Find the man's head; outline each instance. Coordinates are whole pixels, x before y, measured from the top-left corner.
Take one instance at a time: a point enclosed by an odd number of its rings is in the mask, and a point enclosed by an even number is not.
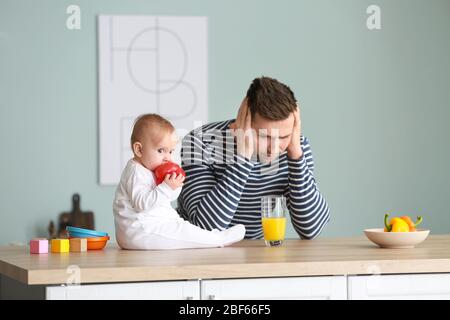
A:
[[[294,112],[297,107],[295,96],[288,86],[272,78],[266,77],[261,77],[253,80],[247,92],[247,101],[251,114],[252,122],[251,126],[257,133],[256,145],[258,154],[262,162],[267,162],[272,160],[287,149],[290,142],[294,123]]]
[[[138,117],[135,121],[131,137],[131,146],[134,154],[134,158],[149,170],[153,170],[162,163],[172,160],[172,155],[177,143],[177,139],[174,126],[167,120],[156,114],[145,114]]]

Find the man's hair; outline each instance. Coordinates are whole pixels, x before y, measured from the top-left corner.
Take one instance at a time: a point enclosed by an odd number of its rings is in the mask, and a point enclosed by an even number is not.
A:
[[[166,119],[157,114],[143,114],[135,120],[131,136],[131,147],[133,151],[133,145],[135,142],[139,142],[143,139],[144,135],[148,133],[152,136],[153,141],[158,142],[161,140],[164,134],[171,133],[175,131],[174,126]]]
[[[288,86],[271,77],[262,77],[254,79],[247,92],[247,102],[251,112],[252,117],[257,113],[262,117],[269,120],[283,120],[288,118],[291,113],[295,111],[296,106],[296,100],[294,94]]]

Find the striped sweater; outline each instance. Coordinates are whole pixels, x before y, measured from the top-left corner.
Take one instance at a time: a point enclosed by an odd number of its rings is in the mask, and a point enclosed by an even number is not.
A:
[[[289,159],[286,151],[270,163],[263,164],[254,159],[249,160],[237,154],[235,140],[228,126],[233,120],[209,123],[192,131],[183,138],[181,153],[182,167],[186,173],[186,180],[178,200],[177,210],[180,216],[194,224],[208,230],[217,229],[221,230],[237,224],[244,224],[246,228],[246,239],[262,239],[261,210],[261,197],[269,195],[285,195],[292,224],[301,239],[312,239],[318,236],[330,218],[328,205],[318,188],[314,176],[314,168],[313,157],[308,139],[301,135],[301,146],[304,154],[299,160]]]

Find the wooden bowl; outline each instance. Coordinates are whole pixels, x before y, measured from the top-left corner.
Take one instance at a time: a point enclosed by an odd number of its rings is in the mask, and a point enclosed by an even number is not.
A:
[[[417,231],[409,232],[384,232],[384,229],[380,228],[374,229],[367,229],[363,231],[368,239],[382,248],[400,249],[407,248],[413,248],[425,240],[429,234],[430,230],[418,229]]]

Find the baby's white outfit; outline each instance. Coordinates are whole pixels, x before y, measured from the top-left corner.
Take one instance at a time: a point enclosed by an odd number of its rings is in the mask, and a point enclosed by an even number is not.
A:
[[[177,199],[181,191],[181,187],[174,190],[164,182],[156,186],[155,174],[134,160],[130,158],[123,172],[118,186],[116,190],[113,206],[115,221],[116,238],[120,248],[127,249],[145,250],[156,249],[173,249],[219,247],[228,245],[243,239],[245,235],[245,227],[241,224],[222,231],[216,229],[209,231],[196,226],[181,218],[169,202]]]

